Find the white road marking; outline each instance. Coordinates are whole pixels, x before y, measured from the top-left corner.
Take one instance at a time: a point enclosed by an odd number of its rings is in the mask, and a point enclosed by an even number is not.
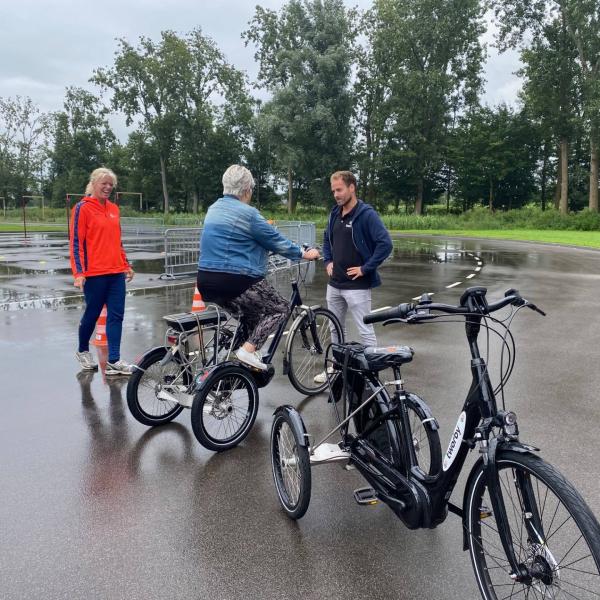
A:
[[[461,284],[463,282],[459,281],[452,284],[446,286],[447,289],[455,287]]]
[[[372,310],[371,313],[375,313],[392,308],[391,306],[386,306],[382,307],[375,309]]]

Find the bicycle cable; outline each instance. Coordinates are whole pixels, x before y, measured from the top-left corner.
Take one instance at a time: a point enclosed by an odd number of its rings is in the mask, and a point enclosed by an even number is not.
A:
[[[515,315],[523,307],[518,307],[516,311],[513,309],[507,317],[501,320],[495,318],[488,315],[483,315],[475,312],[462,315],[460,319],[454,316],[441,314],[439,315],[432,315],[431,321],[424,321],[423,324],[432,323],[458,323],[464,325],[466,316],[481,316],[484,322],[483,327],[485,328],[487,337],[486,342],[485,363],[486,365],[482,375],[486,375],[489,371],[489,361],[491,354],[491,344],[489,336],[492,333],[499,337],[501,341],[500,374],[500,381],[493,391],[494,395],[501,393],[503,410],[505,410],[504,388],[512,373],[516,359],[516,346],[514,337],[510,331],[510,326]],[[502,333],[493,326],[488,323],[488,319],[506,331]],[[508,355],[506,371],[503,368],[503,360],[505,351]],[[479,390],[482,382],[479,382],[473,391]],[[508,320],[508,327],[504,322]]]

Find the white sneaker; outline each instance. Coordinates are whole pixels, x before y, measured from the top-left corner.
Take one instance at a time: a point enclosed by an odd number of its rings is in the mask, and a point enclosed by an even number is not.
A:
[[[133,366],[121,360],[112,363],[108,362],[106,363],[105,374],[106,376],[119,375],[131,375],[133,371]]]
[[[330,375],[334,373],[334,368],[330,365],[325,372],[325,370],[318,374],[314,377],[313,382],[321,384],[327,382],[328,378],[327,377],[328,373]]]
[[[242,347],[240,347],[235,353],[235,354],[239,361],[260,370],[267,370],[268,366],[262,362],[262,358],[259,352],[255,352],[253,353],[249,352]]]
[[[88,350],[83,352],[76,352],[75,354],[76,358],[81,366],[82,370],[93,371],[98,369],[98,364],[94,360],[91,353]]]

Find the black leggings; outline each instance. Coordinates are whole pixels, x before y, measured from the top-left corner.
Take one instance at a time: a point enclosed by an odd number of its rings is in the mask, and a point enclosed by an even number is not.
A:
[[[269,335],[274,332],[287,317],[288,309],[288,303],[265,278],[253,285],[240,295],[231,300],[221,302],[220,304],[226,311],[241,314],[241,322],[249,334],[247,341],[259,348],[263,346],[267,340]]]

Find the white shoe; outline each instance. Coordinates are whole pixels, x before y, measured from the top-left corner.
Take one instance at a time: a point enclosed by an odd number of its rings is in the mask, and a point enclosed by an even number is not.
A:
[[[98,364],[94,360],[91,353],[88,350],[83,352],[76,352],[75,355],[77,359],[83,370],[89,371],[93,371],[98,369]]]
[[[318,374],[314,377],[313,382],[321,384],[327,382],[328,378],[327,377],[328,373],[330,375],[334,373],[334,368],[330,365],[325,372],[325,370]]]
[[[112,363],[108,362],[107,361],[105,371],[105,376],[120,375],[131,375],[133,371],[133,366],[121,360]]]
[[[268,366],[262,362],[262,358],[259,352],[255,352],[253,353],[249,352],[242,347],[240,347],[235,353],[235,354],[239,361],[260,370],[267,370]]]

